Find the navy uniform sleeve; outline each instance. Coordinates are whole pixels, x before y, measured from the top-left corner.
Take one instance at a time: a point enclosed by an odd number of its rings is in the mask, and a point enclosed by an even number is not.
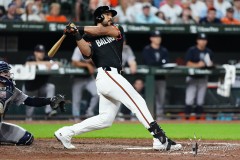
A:
[[[151,59],[151,54],[149,54],[150,50],[149,52],[149,46],[146,46],[143,50],[142,52],[143,62],[144,65],[152,65],[154,62],[152,57]]]
[[[185,61],[187,62],[192,60],[192,56],[193,48],[192,47],[188,49],[185,57]]]

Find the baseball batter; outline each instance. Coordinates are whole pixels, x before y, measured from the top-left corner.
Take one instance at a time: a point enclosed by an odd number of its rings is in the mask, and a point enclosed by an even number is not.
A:
[[[182,148],[181,144],[177,144],[166,136],[164,132],[153,118],[148,109],[145,101],[142,97],[122,75],[122,55],[123,39],[122,37],[124,32],[121,26],[113,23],[113,18],[118,13],[107,6],[100,6],[94,11],[95,22],[96,26],[77,27],[72,23],[66,26],[65,34],[73,34],[76,38],[76,42],[84,57],[92,59],[98,69],[96,80],[96,84],[99,96],[100,96],[99,109],[99,115],[87,119],[79,123],[61,128],[55,132],[55,137],[68,149],[72,149],[76,147],[70,143],[73,136],[96,130],[102,129],[111,126],[118,112],[121,102],[134,113],[138,119],[149,131],[154,136],[153,147],[154,149],[165,150],[178,150]],[[85,33],[85,35],[81,34]]]
[[[59,106],[63,111],[65,101],[63,96],[62,95],[58,95],[51,98],[37,97],[30,97],[25,94],[17,88],[16,88],[13,80],[11,76],[10,70],[11,68],[8,63],[4,62],[5,61],[0,61],[0,144],[4,143],[5,144],[27,145],[33,144],[32,143],[34,139],[33,135],[21,127],[14,124],[7,123],[3,121],[4,116],[8,109],[13,103],[19,106],[19,105],[24,103],[25,104],[30,106],[41,107],[46,105],[50,105],[53,109],[57,109]]]

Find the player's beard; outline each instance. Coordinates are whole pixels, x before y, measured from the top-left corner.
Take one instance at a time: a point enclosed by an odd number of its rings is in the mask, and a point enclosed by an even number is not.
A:
[[[113,20],[111,19],[107,21],[104,20],[102,23],[102,25],[106,27],[106,26],[113,25]]]

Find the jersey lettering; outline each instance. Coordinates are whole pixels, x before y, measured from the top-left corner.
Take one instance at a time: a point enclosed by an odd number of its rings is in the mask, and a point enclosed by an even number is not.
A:
[[[109,37],[98,38],[100,39],[95,40],[96,43],[98,47],[102,47],[100,46],[105,45],[114,41],[116,39],[112,37],[107,36]]]

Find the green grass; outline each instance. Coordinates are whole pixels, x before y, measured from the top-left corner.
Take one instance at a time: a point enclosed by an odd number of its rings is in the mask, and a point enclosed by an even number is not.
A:
[[[193,138],[195,132],[197,138],[217,140],[240,140],[240,124],[227,124],[229,123],[219,124],[174,124],[161,124],[162,128],[164,129],[168,136],[174,139],[186,139]],[[106,129],[94,131],[76,136],[79,138],[150,138],[152,137],[146,129],[140,124],[125,124],[119,123],[121,124],[115,124],[111,127]],[[19,124],[30,132],[34,134],[35,138],[52,138],[55,131],[63,126],[72,124]]]

